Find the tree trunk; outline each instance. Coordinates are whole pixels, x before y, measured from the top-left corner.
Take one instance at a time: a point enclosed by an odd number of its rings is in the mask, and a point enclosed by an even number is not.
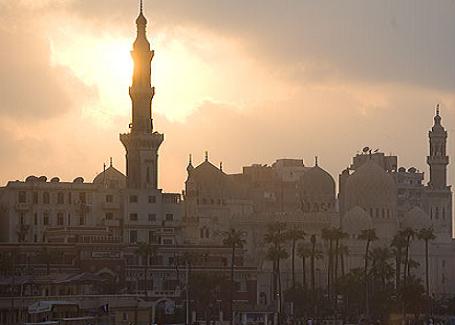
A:
[[[368,275],[368,254],[369,250],[370,240],[368,239],[366,244],[365,255],[364,268],[365,288],[365,312],[368,319],[369,313],[369,294]]]
[[[292,281],[292,288],[295,288],[295,256],[296,240],[293,240],[292,245],[292,250],[291,254],[292,254],[291,259],[291,263]]]
[[[145,296],[148,296],[148,265],[149,259],[147,254],[145,257],[145,268],[144,279],[145,283],[144,284],[145,292]]]
[[[231,274],[230,293],[230,307],[229,305],[230,311],[230,324],[233,325],[234,319],[233,300],[234,302],[234,274],[235,254],[235,245],[234,243],[232,247],[231,266]]]
[[[306,288],[306,259],[305,255],[302,255],[302,286],[305,290]]]
[[[426,239],[425,242],[425,261],[426,279],[426,292],[428,298],[430,296],[429,283],[429,250],[428,239]]]
[[[341,252],[340,257],[341,273],[344,278],[345,273],[345,269],[344,254],[342,253]]]
[[[332,252],[333,248],[333,241],[331,240],[329,240],[328,262],[327,277],[327,296],[330,302],[331,296],[331,282],[332,276],[333,260],[333,256]]]

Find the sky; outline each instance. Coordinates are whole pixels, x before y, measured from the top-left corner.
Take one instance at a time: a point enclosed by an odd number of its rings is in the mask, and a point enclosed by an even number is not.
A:
[[[306,166],[313,166],[315,156],[319,156],[319,164],[337,178],[340,171],[349,165],[352,157],[365,146],[398,155],[400,166],[417,168],[427,174],[428,131],[432,124],[436,104],[440,104],[443,124],[449,132],[449,154],[455,158],[453,139],[455,129],[455,0],[389,0],[375,1],[353,0],[336,1],[322,0],[216,0],[144,0],[144,13],[148,20],[148,37],[155,52],[152,67],[152,78],[156,91],[152,106],[155,129],[166,136],[159,155],[159,186],[169,192],[183,190],[188,156],[191,152],[195,164],[201,163],[207,150],[214,165],[223,162],[223,170],[230,173],[241,172],[242,167],[253,163],[270,164],[281,158],[303,158]],[[34,175],[57,176],[68,182],[80,175],[90,182],[112,156],[115,168],[125,170],[125,151],[117,136],[127,131],[131,112],[128,88],[131,82],[132,64],[129,52],[135,37],[135,19],[138,13],[138,0],[0,0],[0,169],[0,184]],[[449,180],[452,185],[455,180],[454,168],[449,164]]]

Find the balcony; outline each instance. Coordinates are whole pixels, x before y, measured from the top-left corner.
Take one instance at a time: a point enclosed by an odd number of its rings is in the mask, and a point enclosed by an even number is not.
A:
[[[16,210],[21,211],[28,211],[30,209],[30,205],[26,203],[16,203]]]

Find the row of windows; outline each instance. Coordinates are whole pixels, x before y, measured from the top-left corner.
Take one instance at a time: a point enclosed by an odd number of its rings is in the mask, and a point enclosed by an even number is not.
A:
[[[41,217],[41,219],[38,214],[39,213],[34,213],[33,218],[33,224],[36,225],[42,224],[43,225],[51,225],[64,226],[65,224],[65,218],[64,213],[57,213],[55,219],[50,217],[50,213],[44,212]],[[21,213],[20,218],[20,224],[23,225],[27,224],[27,217],[25,214]],[[87,219],[83,216],[78,216],[78,225],[85,225]],[[67,225],[71,225],[71,219],[72,219],[70,214],[68,214],[67,217]],[[52,221],[56,221],[55,225]],[[73,223],[74,225],[74,220]]]
[[[209,199],[203,198],[201,199],[197,199],[197,204],[201,204],[206,205],[206,204],[215,205],[225,205],[225,201],[220,199],[214,200],[216,199]]]
[[[370,216],[372,217],[385,219],[385,218],[389,219],[391,217],[391,213],[390,209],[378,208],[370,208]]]
[[[155,231],[149,231],[148,236],[148,242],[151,243],[167,245],[173,245],[174,243],[173,239],[167,238],[163,238],[163,239],[158,236],[157,236]],[[138,242],[138,231],[136,230],[130,230],[129,235],[129,242],[133,244]]]
[[[139,197],[136,195],[130,195],[129,198],[129,203],[138,203],[139,201]],[[148,203],[152,204],[156,203],[156,196],[148,196]]]
[[[130,221],[138,221],[138,213],[130,213],[129,218]],[[174,221],[174,215],[169,213],[165,215],[165,221],[169,221],[170,222]],[[148,214],[148,221],[153,222],[154,222],[158,219],[157,218],[156,214]]]
[[[31,192],[31,203],[36,204],[40,203],[45,204],[51,204],[51,192],[38,192],[34,191],[36,192]],[[66,204],[64,203],[73,204],[73,192],[68,192],[65,199],[65,192],[57,192],[55,199],[52,203],[61,204]],[[26,191],[18,191],[18,203],[28,203],[27,196],[28,196]],[[77,198],[80,203],[86,203],[86,192],[78,192]],[[39,199],[41,195],[41,200]]]
[[[439,219],[440,215],[445,221],[446,215],[446,209],[445,207],[439,208],[441,207],[432,207],[430,210],[430,219]]]

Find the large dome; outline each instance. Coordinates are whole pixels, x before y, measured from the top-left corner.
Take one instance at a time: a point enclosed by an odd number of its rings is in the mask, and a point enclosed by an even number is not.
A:
[[[361,207],[371,215],[382,214],[386,211],[386,217],[391,218],[390,213],[395,210],[397,198],[397,191],[395,183],[391,175],[373,161],[369,160],[359,167],[355,173],[348,177],[344,188],[345,206],[347,212],[352,208],[357,206]]]
[[[365,210],[357,206],[351,209],[343,216],[342,225],[343,230],[352,235],[358,235],[364,230],[370,229],[373,227],[373,223],[371,217],[367,214]]]
[[[319,166],[314,166],[304,173],[301,179],[301,185],[303,193],[305,197],[318,199],[320,198],[335,199],[335,182],[331,175]]]
[[[431,226],[430,218],[429,217],[422,209],[418,207],[414,207],[405,214],[402,220],[400,220],[400,226],[402,229],[411,228],[418,231],[419,230]]]
[[[106,184],[110,187],[123,188],[126,186],[126,176],[111,165],[107,169],[100,173],[93,179],[93,183],[98,184]]]

